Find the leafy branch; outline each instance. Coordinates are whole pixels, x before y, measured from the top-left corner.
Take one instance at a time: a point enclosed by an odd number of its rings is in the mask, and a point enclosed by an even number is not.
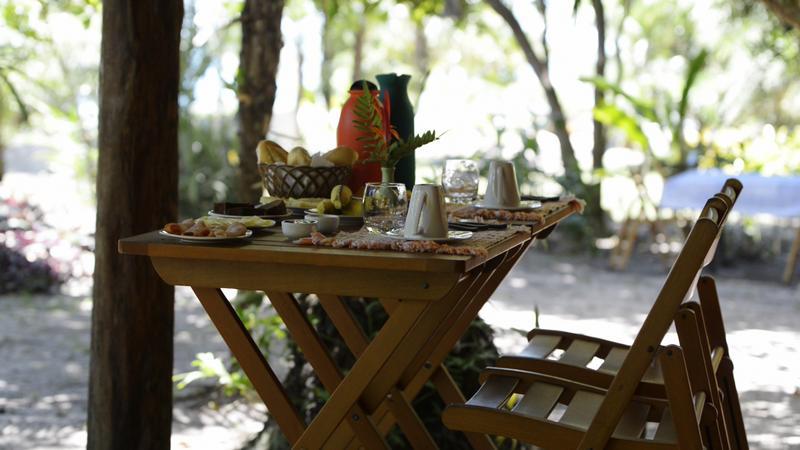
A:
[[[370,150],[370,156],[361,162],[378,162],[383,167],[394,167],[403,158],[412,154],[416,149],[434,141],[438,139],[435,131],[428,131],[420,135],[411,136],[408,140],[401,139],[395,127],[385,125],[383,115],[369,94],[369,89],[365,81],[362,85],[362,91],[366,93],[357,98],[354,110],[356,117],[353,121],[355,128],[363,133],[357,140],[364,143],[364,148]]]

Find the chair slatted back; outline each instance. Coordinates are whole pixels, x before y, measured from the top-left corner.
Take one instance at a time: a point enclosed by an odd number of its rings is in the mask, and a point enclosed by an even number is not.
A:
[[[637,386],[655,357],[656,351],[662,341],[682,303],[693,294],[702,270],[713,258],[724,222],[741,189],[741,184],[736,180],[728,180],[723,189],[724,195],[720,194],[708,200],[686,241],[667,278],[620,368],[610,386],[608,392],[593,419],[579,446],[583,450],[599,450],[605,447],[606,443],[614,431],[633,395]]]

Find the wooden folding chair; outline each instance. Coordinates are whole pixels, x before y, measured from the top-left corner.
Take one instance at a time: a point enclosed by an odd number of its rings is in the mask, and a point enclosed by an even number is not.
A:
[[[725,432],[721,438],[728,448],[748,449],[740,406],[733,376],[733,365],[729,355],[722,317],[714,281],[711,277],[701,276],[698,285],[700,302],[685,302],[681,308],[691,312],[691,316],[675,322],[681,344],[688,358],[694,359],[699,358],[704,362],[710,388],[710,399],[720,413],[720,428]],[[529,345],[518,354],[501,356],[496,366],[538,372],[559,377],[564,377],[601,388],[608,388],[630,348],[630,346],[593,337],[565,332],[558,330],[534,329],[528,335]],[[663,375],[657,359],[644,376],[637,389],[637,393],[657,398],[665,398]],[[741,183],[732,179],[726,182],[717,197],[732,208],[741,190]],[[595,358],[604,360],[599,365],[587,366]],[[724,223],[727,213],[719,223]]]
[[[610,381],[602,386],[593,385],[573,371],[566,371],[557,375],[510,368],[489,368],[482,374],[482,387],[466,404],[450,405],[443,415],[443,422],[452,429],[506,436],[546,448],[615,449],[674,449],[727,448],[724,421],[719,419],[714,397],[720,395],[712,386],[699,330],[703,325],[693,308],[680,306],[692,293],[698,281],[701,269],[711,261],[730,203],[716,197],[708,201],[636,338],[621,358],[612,355],[613,343],[603,340],[607,354],[595,343],[571,342],[563,357],[586,363],[595,357],[608,357],[610,366],[615,360],[619,368]],[[660,347],[661,341],[673,322],[687,335],[695,338],[691,345]],[[540,340],[526,350],[531,355],[549,345]],[[648,383],[660,386],[662,396],[655,396]]]

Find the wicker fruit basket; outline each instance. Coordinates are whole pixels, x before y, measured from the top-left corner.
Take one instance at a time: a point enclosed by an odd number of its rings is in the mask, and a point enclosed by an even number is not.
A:
[[[259,170],[262,176],[263,184],[271,196],[287,198],[287,197],[298,198],[321,197],[325,198],[329,196],[332,189],[337,185],[346,183],[351,173],[351,167],[346,166],[326,167],[294,166],[279,164],[259,164]]]

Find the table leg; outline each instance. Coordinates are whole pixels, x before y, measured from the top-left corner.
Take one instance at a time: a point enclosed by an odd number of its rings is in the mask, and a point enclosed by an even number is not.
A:
[[[305,424],[291,403],[280,382],[227,299],[219,288],[192,288],[212,321],[253,385],[289,442],[293,444],[297,442],[305,430]]]
[[[310,363],[326,390],[333,393],[342,379],[342,373],[330,355],[316,332],[299,306],[291,293],[265,291],[270,302],[283,321],[296,343],[303,352],[306,360]],[[364,447],[370,449],[388,448],[382,436],[380,435],[369,417],[356,402],[346,414],[346,420]]]
[[[319,449],[323,447],[348,412],[358,401],[365,389],[379,374],[386,363],[393,358],[404,339],[411,331],[414,325],[435,302],[409,301],[403,300],[395,314],[391,316],[381,330],[354,364],[350,371],[334,391],[317,416],[295,444],[293,448]]]
[[[466,302],[452,309],[455,313],[442,322],[439,333],[436,334],[436,338],[429,341],[435,344],[433,349],[426,345],[429,350],[421,351],[415,360],[420,361],[419,356],[422,355],[422,363],[409,365],[400,381],[406,398],[414,399],[427,381],[440,367],[447,373],[441,363],[466,330],[490,296],[533,241],[529,241],[510,252],[506,258],[490,261],[490,265],[480,275],[464,297]],[[392,417],[388,415],[385,406],[381,405],[374,415],[379,418],[379,428],[382,433],[387,433],[394,423]],[[495,447],[487,436],[467,436],[473,447],[480,449],[490,449]],[[391,314],[394,307],[393,302],[383,301],[385,309]],[[447,374],[452,384],[446,388],[461,393],[459,389]],[[437,389],[443,398],[440,386],[444,387],[441,382]]]
[[[787,284],[791,283],[796,267],[798,259],[798,254],[800,254],[800,227],[798,227],[789,253],[787,262],[783,276],[783,282]]]
[[[362,328],[345,304],[343,299],[337,296],[329,295],[318,295],[320,303],[354,356],[359,358],[368,345],[369,341]],[[386,405],[397,420],[399,426],[409,441],[415,449],[433,449],[438,448],[425,426],[414,412],[410,402],[397,388],[393,388],[387,399]],[[391,304],[392,308],[396,308],[396,300],[384,300],[383,304]],[[352,447],[356,444],[352,441],[348,447]]]

